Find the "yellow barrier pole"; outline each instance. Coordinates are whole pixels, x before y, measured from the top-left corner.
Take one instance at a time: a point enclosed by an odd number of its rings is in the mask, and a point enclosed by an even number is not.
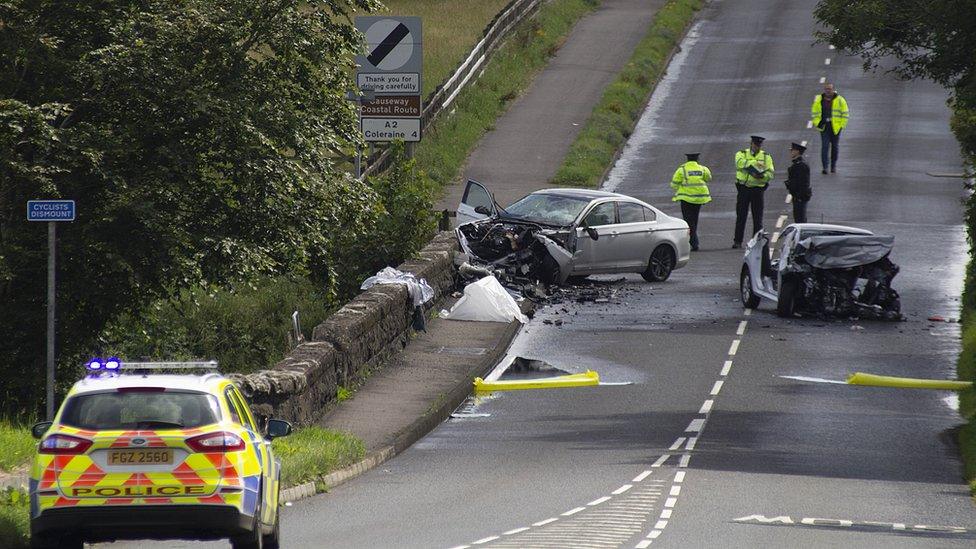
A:
[[[904,388],[950,390],[962,391],[972,388],[973,382],[969,381],[924,379],[884,376],[857,372],[848,377],[847,383],[853,385]]]
[[[597,372],[589,370],[584,373],[567,375],[555,377],[520,380],[486,381],[479,377],[474,379],[474,388],[476,393],[503,391],[537,389],[567,388],[574,387],[594,386],[599,384],[599,376]]]

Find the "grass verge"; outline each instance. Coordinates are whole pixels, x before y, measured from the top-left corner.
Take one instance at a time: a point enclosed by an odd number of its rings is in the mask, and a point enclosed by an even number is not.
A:
[[[317,427],[308,427],[296,430],[292,435],[285,438],[275,439],[273,443],[273,450],[282,463],[281,480],[283,486],[288,487],[310,481],[316,481],[322,476],[360,461],[365,455],[365,448],[363,442],[353,436]]]
[[[0,422],[0,472],[6,472],[23,465],[27,465],[33,456],[36,442],[31,435],[29,428],[25,427],[19,427],[7,422]]]
[[[449,76],[482,37],[484,29],[511,0],[404,0],[381,0],[391,15],[421,17],[423,22],[423,95],[427,96]],[[377,15],[386,13],[381,11]]]
[[[963,295],[961,319],[962,324],[961,349],[957,365],[957,379],[963,380],[976,381],[976,274],[974,274],[974,265],[970,264],[967,270],[967,278]],[[976,498],[976,390],[960,391],[960,414],[967,422],[959,432],[959,442],[965,477],[969,485],[971,494]],[[972,227],[973,218],[970,212],[968,223]]]
[[[671,0],[657,12],[646,36],[639,43],[626,66],[605,91],[601,100],[575,140],[551,183],[564,186],[597,187],[615,158],[617,152],[626,142],[645,106],[648,97],[665,71],[671,53],[681,40],[696,11],[702,7],[704,0]]]
[[[456,177],[471,150],[475,147],[482,135],[493,127],[497,119],[507,108],[509,102],[517,97],[561,46],[569,32],[580,18],[598,5],[598,0],[553,0],[543,5],[536,16],[522,23],[505,45],[496,52],[475,84],[463,90],[450,108],[452,113],[441,118],[425,132],[424,141],[418,144],[415,157],[420,168],[442,187],[450,184]]]
[[[29,547],[29,507],[27,495],[21,491],[12,489],[0,490],[0,547],[7,549],[20,549]]]

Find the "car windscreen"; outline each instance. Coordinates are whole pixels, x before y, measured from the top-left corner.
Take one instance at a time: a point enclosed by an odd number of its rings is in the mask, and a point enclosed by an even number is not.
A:
[[[193,428],[216,423],[220,416],[218,403],[213,395],[200,392],[162,390],[158,388],[128,388],[117,391],[79,394],[71,397],[66,402],[60,423],[67,426],[89,430],[175,429]]]
[[[544,193],[534,193],[526,196],[505,208],[506,216],[520,220],[555,226],[566,226],[572,223],[589,203],[591,199]]]

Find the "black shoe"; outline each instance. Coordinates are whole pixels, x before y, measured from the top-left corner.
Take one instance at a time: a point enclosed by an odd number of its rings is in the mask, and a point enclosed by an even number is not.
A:
[[[734,242],[732,246],[732,249],[739,249],[742,247],[741,243],[737,242]]]
[[[832,167],[830,170],[831,174],[836,173],[836,168]]]
[[[826,169],[823,169],[822,172],[822,174],[826,174],[828,173]]]

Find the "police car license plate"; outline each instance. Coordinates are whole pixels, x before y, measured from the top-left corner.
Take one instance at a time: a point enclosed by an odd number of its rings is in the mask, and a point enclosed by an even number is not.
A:
[[[109,454],[108,465],[173,464],[173,451],[170,449],[123,449],[121,450],[111,450]]]

